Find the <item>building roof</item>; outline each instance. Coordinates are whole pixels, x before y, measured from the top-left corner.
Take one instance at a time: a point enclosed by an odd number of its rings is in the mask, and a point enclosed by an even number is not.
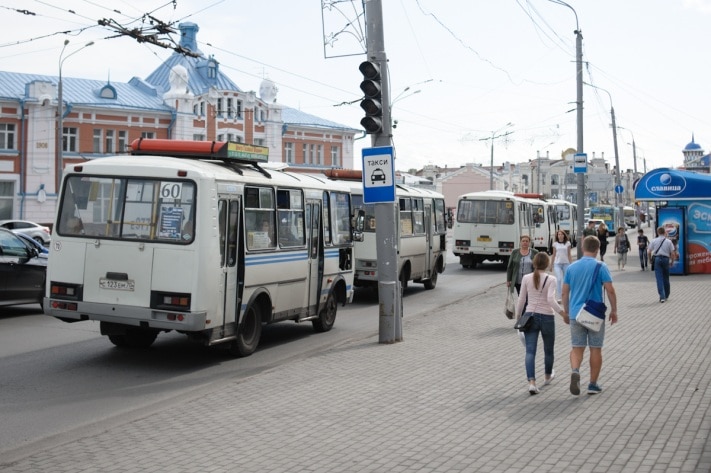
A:
[[[304,112],[290,107],[282,106],[282,119],[285,125],[304,126],[322,128],[337,129],[349,132],[363,132],[363,130],[352,128],[346,125],[341,124],[313,115]]]
[[[702,150],[701,146],[694,141],[694,136],[692,133],[692,139],[690,143],[688,143],[684,149],[684,151],[693,151]]]
[[[164,112],[170,112],[172,109],[163,103],[162,95],[157,92],[154,87],[137,78],[132,79],[129,83],[114,83],[98,80],[62,77],[62,95],[64,103],[71,105],[97,106],[102,108],[150,110]],[[0,98],[15,100],[29,99],[27,89],[28,85],[34,82],[47,82],[57,86],[59,81],[58,76],[51,76],[0,71]],[[100,93],[106,88],[114,93],[115,98],[103,98]],[[51,100],[56,100],[57,96],[53,96]]]

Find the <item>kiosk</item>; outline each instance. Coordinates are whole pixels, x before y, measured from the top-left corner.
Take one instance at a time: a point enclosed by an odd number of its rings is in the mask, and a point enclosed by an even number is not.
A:
[[[711,273],[711,175],[665,168],[658,168],[647,173],[635,184],[635,201],[653,201],[656,206],[655,227],[663,226],[666,230],[668,236],[674,243],[679,255],[678,261],[669,269],[671,274]]]

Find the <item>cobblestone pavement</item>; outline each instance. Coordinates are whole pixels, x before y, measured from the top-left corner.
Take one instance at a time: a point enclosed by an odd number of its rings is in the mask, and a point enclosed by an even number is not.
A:
[[[0,471],[7,472],[341,472],[711,472],[710,362],[709,275],[672,276],[672,293],[665,305],[658,302],[653,273],[640,271],[632,252],[626,272],[616,270],[615,254],[608,257],[619,299],[619,324],[607,328],[601,383],[605,392],[595,396],[569,394],[569,333],[566,325],[557,317],[556,379],[537,396],[529,396],[524,366],[524,349],[503,310],[505,286],[501,284],[430,313],[406,318],[403,326],[404,342],[379,345],[377,334],[280,366],[242,381],[227,382],[165,407],[73,437],[69,443],[37,444],[31,453],[0,460]],[[542,343],[538,346],[537,372],[543,378]],[[580,375],[584,384],[588,381],[587,352]]]

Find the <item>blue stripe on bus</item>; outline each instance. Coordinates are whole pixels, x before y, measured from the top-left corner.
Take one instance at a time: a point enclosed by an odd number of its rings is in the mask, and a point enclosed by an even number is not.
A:
[[[295,253],[291,253],[280,253],[267,255],[249,256],[245,257],[245,265],[247,266],[269,264],[285,262],[303,261],[307,260],[307,252],[299,252]]]

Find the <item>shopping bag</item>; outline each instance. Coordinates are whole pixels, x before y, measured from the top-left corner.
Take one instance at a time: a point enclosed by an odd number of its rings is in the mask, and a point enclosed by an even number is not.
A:
[[[513,319],[515,314],[516,304],[516,299],[512,290],[507,291],[507,295],[505,303],[505,314],[508,319]]]
[[[607,308],[604,303],[588,299],[579,312],[576,317],[576,322],[591,330],[596,332],[600,330],[605,320],[605,313]]]

